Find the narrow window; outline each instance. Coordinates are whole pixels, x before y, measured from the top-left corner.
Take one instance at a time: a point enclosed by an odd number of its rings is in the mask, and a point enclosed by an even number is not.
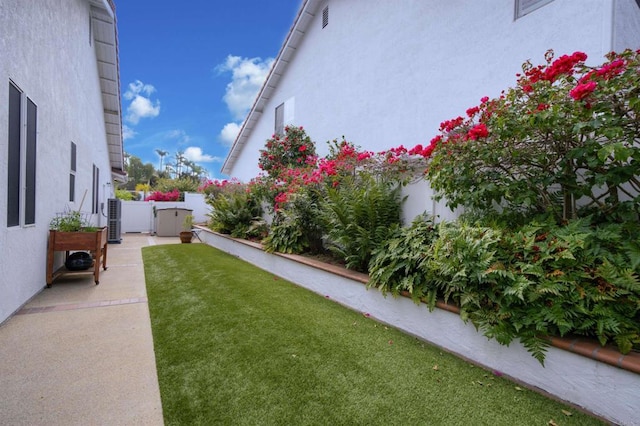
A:
[[[92,213],[94,214],[98,213],[99,209],[99,168],[93,165],[93,184],[92,209]]]
[[[515,0],[515,19],[520,18],[549,3],[554,0]]]
[[[327,6],[323,9],[322,18],[322,28],[324,28],[328,25],[329,15],[329,7]]]
[[[27,119],[26,142],[25,175],[25,225],[30,225],[35,224],[36,218],[36,176],[37,132],[37,107],[31,99],[27,98]]]
[[[283,103],[276,107],[275,112],[275,134],[278,135],[283,135],[284,133],[284,103]]]
[[[8,123],[8,151],[7,164],[8,174],[7,207],[7,227],[18,226],[20,223],[20,202],[21,148],[21,124],[22,120],[21,116],[22,94],[20,90],[10,82],[9,93],[9,101],[8,108],[9,112]]]
[[[22,226],[35,224],[36,210],[37,121],[37,105],[10,81],[8,109],[8,141],[7,170],[7,227]]]
[[[76,154],[77,150],[75,142],[71,142],[71,154],[70,168],[69,191],[69,201],[74,203],[75,199],[75,185],[76,163]]]

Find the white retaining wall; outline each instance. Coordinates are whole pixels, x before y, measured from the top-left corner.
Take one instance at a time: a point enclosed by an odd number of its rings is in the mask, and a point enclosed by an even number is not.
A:
[[[531,387],[540,389],[614,422],[625,425],[640,425],[638,410],[640,406],[640,375],[582,356],[553,347],[548,348],[544,367],[533,358],[518,341],[507,347],[485,337],[476,331],[472,324],[463,322],[457,314],[439,309],[429,312],[425,304],[417,305],[408,298],[385,297],[377,290],[368,290],[362,283],[306,265],[276,254],[270,254],[241,242],[205,230],[200,235],[202,241],[290,281],[335,301],[351,309],[365,313],[376,319],[443,348],[492,370],[496,370]]]

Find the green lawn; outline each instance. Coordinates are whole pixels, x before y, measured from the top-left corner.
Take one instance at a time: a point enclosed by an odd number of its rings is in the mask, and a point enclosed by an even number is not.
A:
[[[183,244],[147,247],[143,249],[146,279],[164,418],[167,425],[512,425],[580,425],[601,424],[597,420],[567,406],[528,390],[421,341],[384,325],[204,244]]]

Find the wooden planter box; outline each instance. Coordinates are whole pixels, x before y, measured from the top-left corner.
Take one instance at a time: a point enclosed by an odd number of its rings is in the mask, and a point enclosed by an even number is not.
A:
[[[102,263],[103,270],[107,270],[107,227],[103,227],[94,232],[86,232],[82,231],[74,232],[65,232],[50,230],[48,245],[47,258],[46,285],[50,287],[54,280],[59,277],[66,274],[82,274],[93,273],[95,284],[99,284],[100,263]],[[69,271],[64,266],[54,271],[54,253],[57,251],[66,251],[65,261],[71,251],[90,251],[94,260],[94,266],[86,270],[78,271]]]

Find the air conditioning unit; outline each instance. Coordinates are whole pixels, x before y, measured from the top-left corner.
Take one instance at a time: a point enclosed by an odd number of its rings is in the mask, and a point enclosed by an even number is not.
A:
[[[108,199],[108,243],[121,243],[121,214],[122,210],[121,205],[121,199]]]

